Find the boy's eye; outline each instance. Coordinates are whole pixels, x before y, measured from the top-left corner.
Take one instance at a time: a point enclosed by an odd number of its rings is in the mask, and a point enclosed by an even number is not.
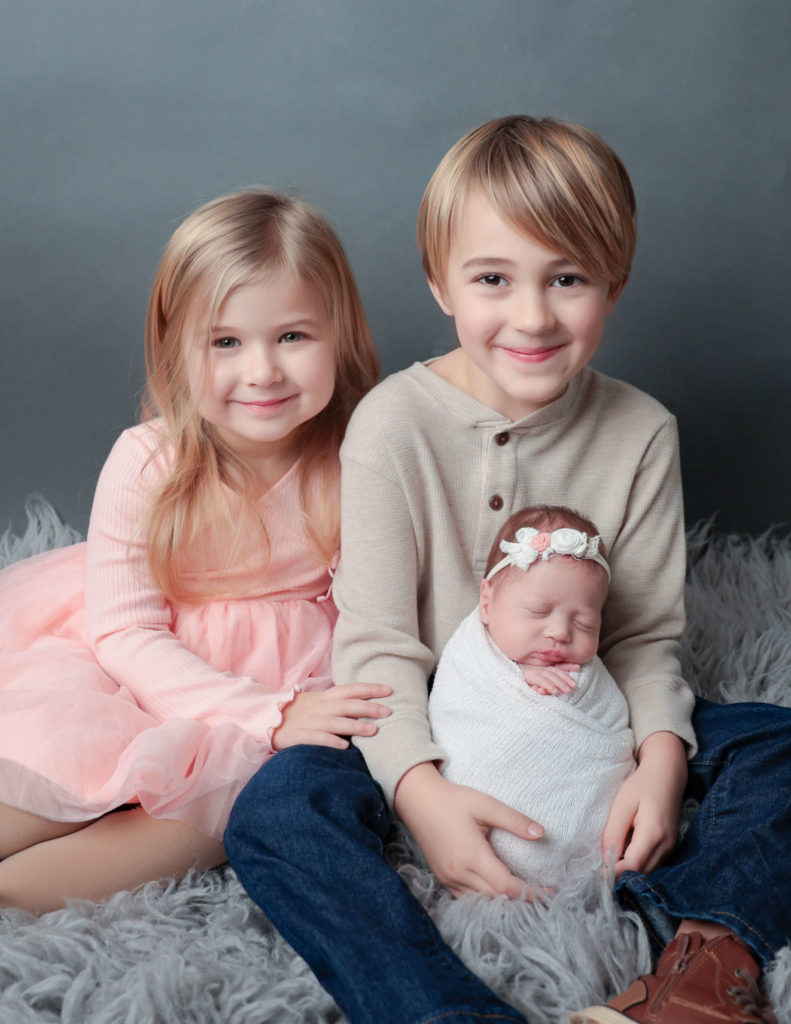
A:
[[[294,331],[289,331],[280,336],[279,342],[290,343],[302,340],[305,336],[302,332]]]
[[[486,274],[481,276],[477,279],[479,282],[491,287],[501,287],[507,284],[506,279],[501,274]]]
[[[212,341],[212,347],[223,349],[228,349],[236,347],[241,344],[238,339],[231,337],[220,337],[222,338],[217,338]]]
[[[565,274],[557,277],[553,282],[554,286],[561,288],[568,288],[578,284],[582,283],[582,278],[577,275],[571,274]]]

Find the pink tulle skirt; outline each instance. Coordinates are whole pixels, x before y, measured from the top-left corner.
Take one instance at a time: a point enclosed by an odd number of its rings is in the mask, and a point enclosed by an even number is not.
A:
[[[86,640],[84,599],[85,544],[76,544],[24,560],[0,572],[0,802],[55,820],[86,822],[126,804],[139,804],[152,816],[179,819],[215,838],[221,838],[232,804],[244,785],[271,754],[270,747],[231,722],[212,726],[187,718],[162,721],[142,710],[126,688],[118,685],[101,669]],[[222,672],[267,680],[266,695],[283,691],[285,705],[293,688],[320,689],[330,687],[330,644],[336,613],[331,601],[248,599],[177,608],[172,629],[187,647]]]

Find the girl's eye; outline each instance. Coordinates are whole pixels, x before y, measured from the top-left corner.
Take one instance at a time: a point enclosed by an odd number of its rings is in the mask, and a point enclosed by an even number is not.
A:
[[[297,331],[291,331],[283,334],[279,339],[281,342],[288,343],[296,342],[301,340],[306,336],[302,333]]]
[[[230,349],[241,345],[238,339],[231,337],[220,337],[222,338],[217,338],[212,341],[212,347],[220,349]]]
[[[479,282],[490,287],[501,287],[507,284],[506,278],[499,274],[487,274],[481,276],[477,279]]]

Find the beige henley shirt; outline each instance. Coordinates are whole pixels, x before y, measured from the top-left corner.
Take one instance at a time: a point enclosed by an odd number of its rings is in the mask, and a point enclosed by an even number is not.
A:
[[[332,657],[335,682],[384,682],[393,688],[390,718],[380,721],[377,736],[356,741],[390,803],[400,778],[417,763],[442,759],[442,750],[432,740],[427,714],[427,681],[449,636],[475,606],[488,552],[499,527],[514,511],[534,503],[565,504],[594,520],[607,547],[612,576],[599,653],[626,696],[637,746],[653,731],[671,730],[695,751],[691,717],[694,696],[680,675],[677,652],[684,621],[685,539],[676,423],[665,407],[637,389],[585,367],[558,400],[515,423],[465,394],[419,362],[383,381],[364,398],[352,417],[342,449],[342,558],[333,588],[339,614]]]

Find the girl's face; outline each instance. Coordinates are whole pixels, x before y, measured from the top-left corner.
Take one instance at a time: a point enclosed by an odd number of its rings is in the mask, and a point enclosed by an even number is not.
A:
[[[503,654],[521,665],[544,666],[565,663],[585,663],[595,655],[598,647],[602,610],[608,588],[607,576],[603,569],[589,562],[579,562],[571,557],[556,556],[546,561],[538,560],[527,571],[506,569],[507,576],[495,585],[493,580],[484,580],[481,586],[480,613],[491,637]]]
[[[189,338],[186,364],[191,393],[198,398],[200,415],[214,426],[222,440],[239,456],[250,463],[274,457],[278,459],[296,457],[294,431],[324,409],[332,397],[335,380],[335,361],[332,325],[322,299],[291,270],[282,270],[261,280],[239,286],[226,296],[211,327],[208,353],[199,351],[202,343]]]

